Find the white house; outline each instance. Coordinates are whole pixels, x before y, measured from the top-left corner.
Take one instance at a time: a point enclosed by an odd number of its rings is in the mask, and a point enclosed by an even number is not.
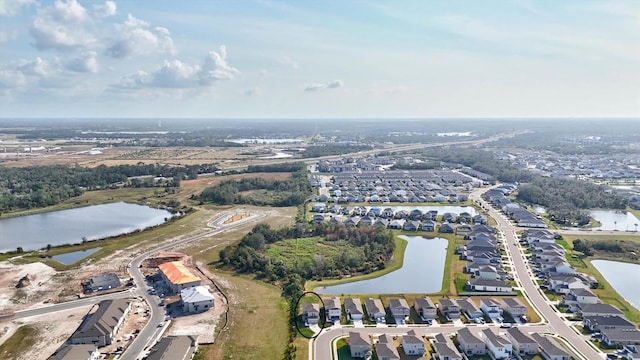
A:
[[[417,334],[414,330],[410,330],[407,334],[402,336],[401,344],[406,355],[415,356],[422,356],[425,352],[425,343],[423,338],[417,335]]]
[[[365,300],[365,305],[369,318],[373,321],[384,323],[385,321],[386,313],[383,305],[380,299],[369,298]]]
[[[325,313],[327,321],[331,323],[340,320],[342,312],[341,307],[340,298],[335,296],[331,298],[324,300]]]
[[[471,290],[475,291],[484,292],[496,292],[509,293],[513,291],[512,287],[501,280],[496,280],[476,278],[471,278],[467,284]]]
[[[491,329],[487,328],[481,332],[481,336],[487,347],[488,351],[491,355],[493,359],[506,359],[510,358],[513,351],[513,346],[508,340],[501,336],[493,332]]]
[[[183,311],[188,313],[192,313],[204,311],[214,307],[214,297],[205,286],[197,286],[195,287],[187,288],[180,290],[180,295],[183,306]]]
[[[480,300],[480,308],[487,316],[493,320],[499,320],[502,314],[502,310],[500,304],[496,301],[490,298],[484,298]]]
[[[320,313],[320,305],[316,303],[308,303],[302,305],[302,316],[303,320],[307,326],[314,325],[319,323]]]
[[[528,309],[525,305],[516,298],[504,298],[502,301],[502,309],[508,313],[515,318],[527,315]]]

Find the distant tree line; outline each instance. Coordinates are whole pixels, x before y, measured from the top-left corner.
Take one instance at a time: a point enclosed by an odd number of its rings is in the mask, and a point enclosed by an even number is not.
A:
[[[404,164],[394,164],[392,167],[393,170],[426,170],[439,169],[443,167],[439,161],[425,161],[420,163]]]
[[[247,173],[268,172],[294,172],[306,170],[306,164],[302,162],[293,162],[291,163],[268,164],[266,165],[249,165],[246,171]]]
[[[544,206],[551,220],[561,224],[571,225],[576,224],[581,226],[590,223],[590,214],[586,209],[596,208],[615,209],[625,209],[629,203],[627,199],[612,193],[606,193],[604,187],[587,182],[573,179],[536,177],[531,182],[522,185],[518,188],[517,199],[525,202]]]
[[[94,168],[75,166],[54,165],[17,168],[2,168],[0,172],[0,212],[49,206],[57,204],[64,200],[78,196],[89,190],[104,189],[119,183],[133,187],[154,186],[179,187],[181,178],[197,178],[198,174],[215,171],[219,168],[212,164],[194,165],[180,167],[165,165],[140,163],[136,165],[99,166]],[[143,176],[161,176],[169,179],[162,182],[155,183],[152,178],[134,178]]]
[[[319,223],[311,225],[300,224],[275,230],[266,224],[258,224],[250,233],[246,234],[237,246],[224,248],[220,253],[220,261],[225,265],[240,273],[251,273],[266,281],[280,283],[295,274],[302,279],[316,279],[361,273],[368,273],[385,268],[395,249],[395,244],[392,233],[388,230],[383,228],[370,226],[358,227],[347,227],[342,224]],[[312,259],[302,259],[288,264],[280,259],[268,256],[265,251],[269,245],[287,239],[318,237],[325,237],[327,242],[336,241],[345,241],[353,247],[352,251],[343,251],[333,257],[314,255]]]
[[[278,180],[266,179],[261,177],[249,178],[245,178],[238,180],[227,180],[215,186],[206,188],[199,196],[199,200],[203,202],[210,202],[220,205],[243,204],[279,206],[294,206],[303,204],[311,193],[311,188],[307,176],[306,171],[295,171],[290,179],[282,180]],[[252,196],[252,194],[244,195],[240,193],[254,190],[266,190],[271,192],[270,196],[262,197]]]
[[[322,145],[308,146],[302,154],[302,158],[311,158],[324,156],[337,155],[352,153],[362,151],[371,150],[373,147],[369,145],[354,145],[332,144]]]

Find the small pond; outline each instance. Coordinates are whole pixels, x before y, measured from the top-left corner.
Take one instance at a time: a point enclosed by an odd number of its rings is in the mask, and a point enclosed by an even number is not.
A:
[[[638,274],[640,271],[640,265],[637,264],[621,262],[605,260],[593,260],[591,262],[594,266],[614,289],[617,292],[633,306],[640,311],[640,277],[632,276],[628,276],[631,274]]]
[[[27,216],[4,219],[0,220],[0,252],[13,251],[19,246],[26,250],[34,250],[44,248],[49,244],[55,246],[59,245],[80,243],[84,240],[99,239],[131,232],[162,224],[173,216],[169,211],[152,208],[145,206],[120,202],[44,213]]]
[[[623,212],[611,210],[594,210],[590,212],[591,216],[600,222],[601,226],[596,229],[605,230],[632,231],[640,230],[640,220],[635,217],[631,212]]]
[[[443,278],[448,241],[442,238],[426,238],[419,236],[400,236],[408,242],[404,256],[403,267],[380,277],[316,289],[315,291],[324,294],[391,294],[414,293],[435,293],[441,290]]]
[[[63,254],[55,255],[50,258],[66,265],[70,265],[96,252],[102,248],[99,247],[95,248],[79,251],[72,252]]]

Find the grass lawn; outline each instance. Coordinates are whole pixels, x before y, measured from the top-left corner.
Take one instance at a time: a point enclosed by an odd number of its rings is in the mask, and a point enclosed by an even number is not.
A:
[[[7,360],[18,359],[22,356],[21,355],[33,346],[36,340],[38,333],[37,329],[28,325],[24,325],[17,329],[15,333],[0,346],[0,358]]]
[[[591,290],[604,302],[611,304],[617,307],[624,312],[625,316],[631,321],[635,323],[640,323],[640,311],[627,302],[623,297],[619,295],[590,262],[597,257],[587,258],[573,258],[574,252],[571,250],[567,252],[567,259],[570,264],[575,267],[577,271],[586,273],[595,277],[599,284],[599,288]],[[573,240],[578,238],[588,240],[619,240],[621,239],[640,242],[640,236],[636,235],[591,235],[587,236],[583,235],[565,235],[564,237],[570,245]],[[597,258],[616,261],[627,260],[611,256],[600,256],[599,254]]]
[[[338,355],[338,360],[355,360],[351,356],[350,350],[347,339],[345,338],[341,338],[343,339],[339,339],[336,343],[336,347]]]
[[[221,333],[215,345],[200,346],[203,360],[232,359],[280,359],[288,342],[288,330],[287,319],[288,313],[286,301],[281,297],[279,288],[259,281],[226,273],[217,272],[230,286],[224,289],[230,299],[229,320],[228,329]]]
[[[296,262],[304,263],[305,262],[311,262],[314,255],[321,255],[327,258],[332,258],[343,252],[353,251],[354,247],[350,245],[347,240],[342,240],[327,242],[321,237],[313,237],[309,238],[287,239],[269,245],[269,247],[266,251],[266,255],[270,257],[277,258],[292,268]]]

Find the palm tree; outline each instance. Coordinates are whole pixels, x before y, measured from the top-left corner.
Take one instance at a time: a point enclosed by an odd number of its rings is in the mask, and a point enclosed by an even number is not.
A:
[[[638,223],[636,223],[634,224],[635,228],[635,232],[639,231],[638,230]]]
[[[614,231],[617,231],[617,221],[614,221]]]

